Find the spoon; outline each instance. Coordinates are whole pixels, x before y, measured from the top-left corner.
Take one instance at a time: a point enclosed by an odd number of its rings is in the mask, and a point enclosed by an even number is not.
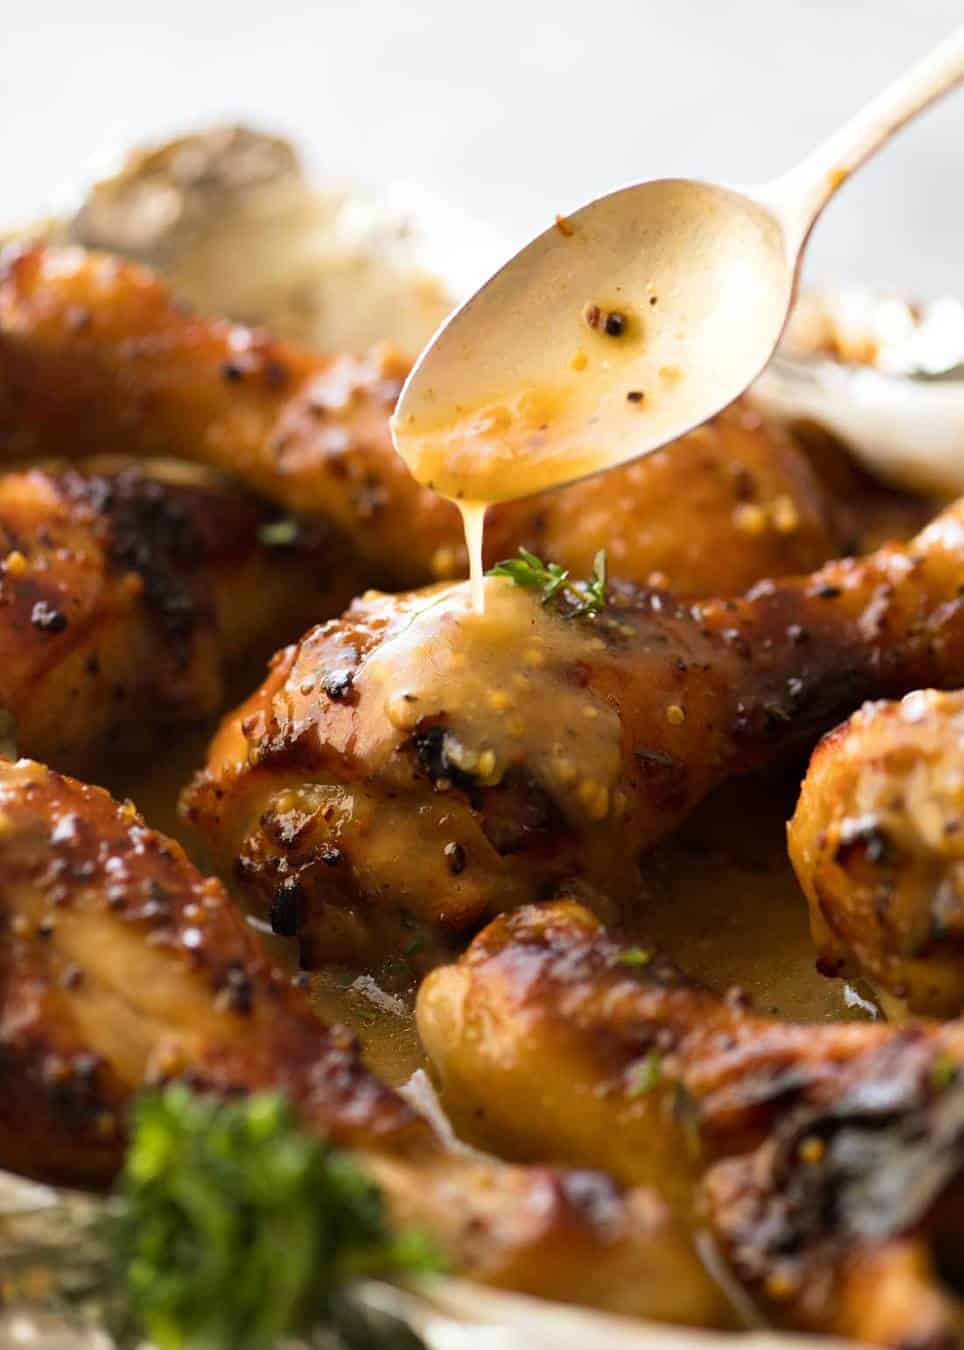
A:
[[[684,178],[649,181],[605,195],[555,223],[516,255],[442,325],[417,362],[402,391],[392,423],[395,447],[419,480],[480,516],[484,504],[529,494],[650,453],[708,419],[747,389],[772,355],[788,317],[804,247],[815,220],[842,183],[907,121],[964,79],[964,32],[960,27],[789,172],[765,186],[744,190]]]

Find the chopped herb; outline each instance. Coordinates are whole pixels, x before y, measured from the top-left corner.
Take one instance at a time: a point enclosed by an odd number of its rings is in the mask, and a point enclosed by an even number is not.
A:
[[[506,577],[522,588],[538,591],[544,605],[552,601],[567,584],[569,579],[569,571],[555,563],[545,563],[534,554],[520,546],[518,559],[505,560],[495,564],[489,571],[488,575]]]
[[[652,959],[652,952],[637,946],[633,946],[624,949],[617,955],[616,960],[618,964],[633,967],[642,967],[648,964]]]
[[[392,1234],[380,1191],[352,1157],[301,1131],[290,1107],[280,1095],[262,1094],[241,1102],[220,1102],[175,1085],[159,1095],[142,1098],[134,1109],[132,1138],[109,1230],[132,1316],[160,1350],[183,1350],[191,1345],[211,1350],[270,1350],[286,1337],[327,1325],[341,1331],[343,1315],[353,1327],[364,1314],[342,1291],[346,1281],[371,1272],[438,1269],[438,1261],[420,1232]],[[370,1337],[351,1343],[388,1346],[388,1339]]]
[[[931,1085],[935,1091],[944,1091],[956,1081],[958,1074],[958,1066],[949,1054],[945,1052],[936,1057],[931,1067],[930,1074]]]
[[[424,941],[422,937],[417,937],[408,943],[403,949],[403,956],[410,957],[416,955],[424,948]]]
[[[298,541],[300,530],[300,523],[292,518],[283,518],[278,520],[263,524],[259,527],[258,536],[260,542],[269,547],[290,547]]]
[[[586,581],[571,581],[569,571],[556,563],[546,563],[528,550],[520,547],[520,558],[501,561],[489,570],[488,575],[504,577],[521,587],[538,593],[543,604],[547,604],[563,596],[570,604],[566,612],[568,617],[592,616],[600,612],[606,604],[607,562],[605,550],[599,550],[594,559],[592,576]]]
[[[663,1077],[661,1056],[654,1051],[630,1067],[628,1074],[627,1092],[630,1097],[639,1097],[647,1094],[661,1082]]]
[[[607,580],[607,558],[605,550],[600,549],[594,557],[592,576],[588,581],[576,583],[576,588],[581,598],[580,604],[573,613],[575,615],[596,615],[605,607]]]

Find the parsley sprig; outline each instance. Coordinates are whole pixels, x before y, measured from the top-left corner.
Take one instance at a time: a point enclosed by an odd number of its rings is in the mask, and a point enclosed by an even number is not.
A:
[[[595,616],[605,607],[608,575],[606,551],[601,549],[595,554],[591,578],[572,581],[569,570],[556,563],[546,563],[535,554],[520,546],[518,558],[501,561],[489,570],[488,575],[505,577],[521,588],[537,592],[544,606],[563,598],[567,601],[566,617]]]
[[[104,1328],[119,1350],[135,1350],[147,1335],[157,1350],[274,1350],[284,1342],[335,1350],[425,1350],[421,1340],[396,1318],[369,1305],[361,1279],[439,1271],[439,1256],[421,1230],[393,1227],[380,1190],[355,1158],[302,1129],[290,1105],[278,1094],[259,1094],[244,1100],[218,1101],[177,1084],[134,1103],[127,1160],[114,1195],[106,1202],[87,1201],[77,1213],[74,1197],[47,1209],[17,1236],[0,1208],[0,1296],[59,1314],[71,1326]]]
[[[437,1259],[420,1231],[392,1232],[380,1192],[354,1159],[301,1130],[290,1107],[279,1095],[265,1094],[240,1102],[218,1102],[175,1084],[158,1096],[140,1098],[134,1109],[132,1138],[119,1191],[121,1216],[114,1229],[114,1246],[134,1316],[161,1350],[271,1350],[284,1335],[338,1322],[334,1297],[350,1278],[372,1273],[438,1269]]]
[[[292,547],[298,543],[300,538],[300,522],[294,518],[285,517],[264,523],[258,529],[258,541],[267,547],[278,548],[285,548]]]
[[[637,1098],[646,1095],[662,1083],[664,1076],[662,1058],[656,1051],[652,1051],[640,1060],[631,1065],[627,1073],[627,1095],[631,1098]]]

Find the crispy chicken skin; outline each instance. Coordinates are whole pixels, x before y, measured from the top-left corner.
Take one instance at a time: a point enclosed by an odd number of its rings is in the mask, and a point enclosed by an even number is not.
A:
[[[830,974],[861,972],[915,1012],[948,1016],[964,1007],[964,693],[914,692],[899,702],[868,704],[823,739],[814,753],[788,833],[790,856],[810,906],[811,926],[823,971]]]
[[[492,914],[575,883],[622,903],[636,895],[639,853],[669,831],[721,780],[793,753],[870,693],[899,693],[923,684],[954,684],[964,676],[964,505],[958,503],[906,547],[889,546],[864,559],[836,562],[805,578],[759,584],[745,599],[683,606],[664,593],[611,585],[606,609],[591,619],[567,614],[501,577],[487,579],[485,614],[471,610],[463,586],[391,598],[372,593],[280,655],[266,683],[223,725],[212,746],[206,771],[186,794],[185,806],[262,913],[282,932],[300,934],[306,963],[332,957],[373,959],[413,939],[404,926],[416,923],[428,938],[470,929]]]
[[[736,995],[727,999],[690,981],[659,954],[613,937],[583,905],[564,900],[520,908],[494,920],[475,938],[458,962],[431,971],[420,988],[417,1011],[420,1036],[442,1086],[445,1106],[468,1135],[519,1157],[555,1158],[585,1165],[601,1165],[628,1184],[655,1184],[676,1202],[689,1203],[694,1185],[710,1157],[746,1151],[760,1143],[790,1105],[812,1099],[839,1078],[840,1064],[887,1041],[886,1027],[856,1023],[827,1028],[791,1024],[754,1015]]]
[[[637,584],[669,587],[678,596],[738,595],[761,578],[806,572],[841,552],[854,531],[846,512],[820,484],[808,462],[786,433],[741,402],[729,408],[703,427],[653,455],[562,489],[490,509],[486,521],[486,556],[490,563],[512,555],[520,543],[542,557],[560,561],[576,575],[589,576],[597,550],[606,549],[612,573]],[[464,574],[464,552],[460,553],[460,574]]]
[[[319,525],[311,527],[292,548],[274,548],[260,542],[259,531],[276,515],[240,489],[208,471],[166,464],[100,464],[9,472],[0,477],[0,704],[14,716],[21,751],[61,765],[75,764],[119,732],[210,716],[224,703],[225,672],[243,655],[257,654],[314,615],[323,604],[342,603],[352,585],[352,565],[347,558],[336,581],[331,581],[336,544]]]
[[[756,1015],[737,994],[724,998],[690,983],[659,956],[618,940],[578,903],[558,902],[499,917],[482,932],[457,964],[434,971],[421,986],[418,1008],[419,1029],[443,1087],[443,1100],[456,1119],[520,1157],[605,1167],[624,1180],[657,1185],[675,1204],[689,1201],[686,1185],[697,1186],[697,1212],[705,1214],[736,1273],[779,1321],[900,1348],[961,1345],[960,1303],[941,1284],[935,1269],[961,1247],[964,1155],[964,1033],[960,1026],[798,1025]]]
[[[108,1180],[120,1162],[126,1105],[140,1086],[180,1078],[220,1095],[277,1087],[287,1093],[309,1127],[358,1152],[384,1187],[398,1219],[428,1225],[458,1268],[479,1278],[528,1292],[662,1318],[719,1321],[723,1303],[665,1206],[651,1193],[624,1190],[598,1172],[521,1167],[449,1152],[410,1107],[363,1066],[351,1035],[317,1020],[298,984],[275,967],[218,882],[201,876],[178,845],[147,828],[131,805],[119,806],[105,793],[25,760],[0,766],[0,1165],[59,1181],[96,1183]]]
[[[227,322],[201,319],[173,303],[165,284],[143,268],[84,251],[35,248],[11,255],[0,277],[0,454],[10,457],[102,453],[175,456],[228,470],[289,510],[325,518],[343,531],[386,587],[418,584],[466,572],[461,526],[455,507],[417,485],[392,448],[387,422],[408,367],[399,355],[381,347],[362,357],[320,355]],[[575,570],[587,570],[597,549],[608,546],[620,575],[643,584],[656,572],[680,594],[738,593],[758,577],[808,570],[841,550],[842,532],[833,508],[802,453],[786,437],[741,406],[667,451],[589,482],[490,511],[486,551],[491,562],[528,543]]]

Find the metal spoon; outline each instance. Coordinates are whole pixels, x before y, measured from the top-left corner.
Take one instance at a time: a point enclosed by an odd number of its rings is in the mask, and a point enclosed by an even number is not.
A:
[[[644,455],[703,422],[743,392],[768,361],[785,325],[806,240],[821,211],[845,179],[920,111],[964,79],[964,26],[886,89],[790,172],[762,187],[742,190],[686,179],[651,180],[599,198],[546,230],[512,259],[443,324],[416,364],[402,392],[392,424],[396,448],[420,480],[458,501],[479,503],[517,497]]]

